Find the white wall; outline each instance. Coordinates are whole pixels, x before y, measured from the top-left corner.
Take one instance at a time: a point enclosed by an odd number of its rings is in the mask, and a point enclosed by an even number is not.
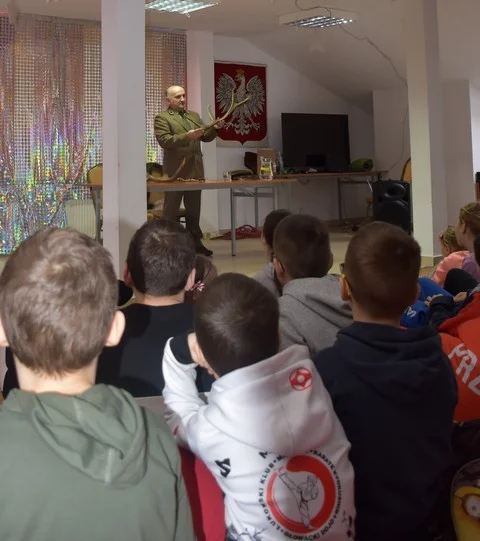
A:
[[[472,135],[473,157],[473,161],[474,171],[476,172],[480,171],[480,90],[473,86],[470,86],[470,101],[472,125]]]
[[[456,81],[443,84],[444,114],[444,144],[447,192],[447,208],[448,222],[454,225],[458,217],[459,209],[474,199],[474,185],[472,133],[472,117],[470,95],[470,85],[468,81]]]
[[[480,91],[471,87],[468,81],[454,81],[443,84],[444,116],[444,146],[447,188],[448,222],[454,223],[458,215],[459,208],[474,198],[473,178],[475,169],[480,171]],[[408,118],[403,132],[403,124],[408,103],[407,89],[403,87],[390,89],[373,91],[374,113],[375,155],[378,167],[389,171],[387,178],[400,179],[404,162],[410,157],[410,139]],[[413,176],[415,175],[413,163]],[[393,167],[394,162],[399,162]]]
[[[391,89],[377,90],[373,92],[375,157],[378,169],[388,171],[387,178],[400,179],[405,162],[410,156],[410,146],[408,110],[408,94],[406,86]]]
[[[373,117],[346,102],[265,53],[244,39],[214,36],[214,51],[216,60],[263,64],[267,65],[268,121],[269,147],[281,149],[281,113],[316,113],[349,114],[351,156],[352,160],[361,157],[372,157],[374,149],[373,136]],[[310,181],[308,185],[293,185],[292,190],[292,201],[286,201],[288,191],[280,196],[280,205],[289,207],[292,211],[312,213],[326,220],[338,218],[336,185],[334,179],[324,181]],[[217,147],[217,172],[220,179],[224,170],[243,168],[244,151],[255,149],[245,148]],[[366,209],[365,199],[369,192],[367,186],[351,187],[344,188],[345,210],[348,216],[362,216]],[[219,191],[219,225],[222,230],[228,228],[230,223],[229,196],[225,191]],[[238,225],[254,223],[253,201],[241,199],[238,203]],[[270,200],[262,200],[260,204],[260,220],[273,208]]]

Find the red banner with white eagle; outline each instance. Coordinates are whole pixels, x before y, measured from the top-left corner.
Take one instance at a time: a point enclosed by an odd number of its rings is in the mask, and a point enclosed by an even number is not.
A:
[[[226,119],[225,127],[219,131],[217,141],[221,145],[223,140],[225,145],[240,144],[246,146],[260,146],[266,143],[267,133],[267,109],[266,66],[225,62],[215,62],[215,113],[217,118],[222,117],[228,110],[232,101],[232,91],[234,95],[235,102],[240,102],[249,96],[249,101],[237,108],[230,117]]]

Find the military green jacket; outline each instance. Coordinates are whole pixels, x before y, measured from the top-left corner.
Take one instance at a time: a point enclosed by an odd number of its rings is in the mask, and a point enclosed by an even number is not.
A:
[[[189,130],[201,128],[205,125],[198,113],[186,110],[183,117],[177,112],[167,108],[167,110],[157,115],[155,119],[154,130],[156,138],[159,144],[164,150],[164,160],[163,164],[164,172],[168,175],[173,175],[181,164],[183,159],[186,157],[186,163],[179,175],[180,178],[204,179],[204,174],[203,159],[201,149],[201,141],[206,142],[213,141],[216,137],[217,133],[215,128],[207,129],[201,139],[193,141],[186,135]]]

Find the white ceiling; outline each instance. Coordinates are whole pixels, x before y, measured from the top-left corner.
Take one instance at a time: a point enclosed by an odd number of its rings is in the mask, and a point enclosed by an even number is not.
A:
[[[223,0],[219,6],[194,13],[190,17],[147,11],[147,23],[168,28],[206,30],[219,34],[245,38],[264,51],[347,100],[371,111],[371,92],[375,89],[386,88],[402,84],[387,59],[368,42],[356,40],[338,27],[326,29],[308,30],[279,27],[277,16],[297,11],[294,0]],[[468,79],[475,85],[480,86],[480,64],[477,59],[479,48],[477,35],[480,18],[480,0],[439,0],[440,51],[444,79]],[[382,53],[389,57],[402,77],[406,77],[403,29],[403,0],[297,0],[302,8],[316,7],[325,2],[332,8],[341,8],[359,13],[359,20],[344,28],[359,37],[367,37],[377,45]],[[100,19],[101,0],[14,0],[22,12],[73,18]],[[8,0],[0,0],[0,8],[5,8]]]

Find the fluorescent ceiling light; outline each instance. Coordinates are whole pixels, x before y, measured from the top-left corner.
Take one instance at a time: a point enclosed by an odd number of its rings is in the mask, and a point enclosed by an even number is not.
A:
[[[145,5],[146,9],[151,9],[173,13],[188,14],[192,12],[217,5],[220,1],[210,0],[154,0]]]
[[[321,8],[315,8],[317,9],[302,10],[288,15],[282,16],[279,19],[281,25],[293,26],[307,28],[323,28],[351,23],[357,20],[358,14],[356,13],[340,10]]]

